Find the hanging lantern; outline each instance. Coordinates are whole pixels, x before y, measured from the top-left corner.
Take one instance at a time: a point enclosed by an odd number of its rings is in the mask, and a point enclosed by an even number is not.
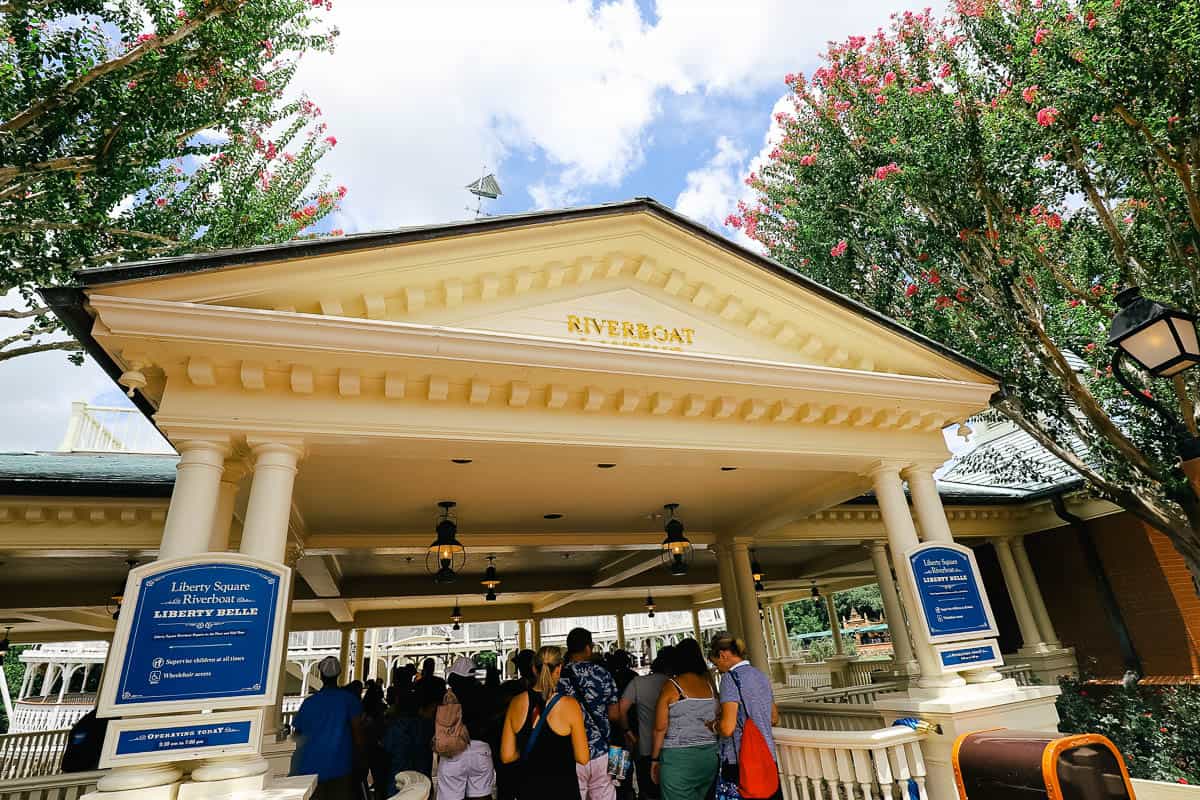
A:
[[[463,621],[463,617],[460,606],[456,600],[455,605],[452,610],[450,618],[453,624],[452,629],[456,631],[461,630],[461,625]]]
[[[457,522],[450,516],[457,503],[451,501],[443,501],[438,503],[442,511],[436,529],[436,539],[428,548],[426,560],[426,571],[433,575],[436,583],[449,583],[457,580],[457,574],[466,565],[466,549],[457,539]]]
[[[661,543],[661,560],[672,575],[681,576],[687,573],[692,561],[694,553],[693,546],[684,533],[684,527],[682,523],[675,515],[679,503],[670,503],[663,506],[669,515],[664,527],[667,536]]]
[[[817,601],[821,600],[821,594],[819,589],[814,580],[811,589],[811,596],[813,601]]]
[[[1139,287],[1129,287],[1117,293],[1114,299],[1119,308],[1110,325],[1108,345],[1119,349],[1155,377],[1169,377],[1180,373],[1200,363],[1200,341],[1197,336],[1195,315],[1165,306],[1141,296]]]
[[[497,594],[496,590],[501,582],[498,578],[495,563],[495,556],[489,554],[488,559],[489,564],[485,571],[484,579],[481,581],[481,585],[485,587],[485,600],[490,602],[497,600]]]
[[[4,638],[0,642],[0,662],[4,659],[11,647],[11,643],[9,638],[9,634],[12,628],[9,625],[5,630]]]
[[[648,593],[645,602],[645,607],[647,610],[649,618],[655,618],[655,613],[656,605],[652,594]]]
[[[754,550],[751,550],[751,567],[752,577],[755,583],[755,591],[760,592],[764,590],[762,580],[764,573],[762,568],[758,561]]]
[[[760,600],[757,604],[758,614],[761,622],[765,620],[765,611],[763,605]]]

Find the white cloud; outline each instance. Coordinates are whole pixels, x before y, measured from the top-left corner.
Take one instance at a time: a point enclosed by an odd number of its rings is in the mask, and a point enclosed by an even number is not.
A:
[[[295,82],[321,106],[340,143],[324,164],[351,191],[341,225],[349,231],[463,218],[467,197],[462,188],[485,162],[498,171],[506,191],[541,207],[579,201],[588,187],[616,185],[643,161],[646,128],[661,117],[663,92],[708,98],[753,93],[782,82],[782,75],[811,63],[827,40],[870,30],[885,20],[894,0],[863,0],[841,5],[775,0],[730,3],[713,0],[657,0],[655,21],[643,19],[634,0],[615,0],[597,5],[583,0],[449,0],[434,4],[397,3],[392,0],[338,0],[330,19],[342,31],[335,54],[308,56]],[[523,187],[504,182],[503,161],[532,152],[550,166],[548,172]]]
[[[725,217],[732,211],[731,205],[741,193],[739,177],[744,167],[747,153],[726,136],[719,136],[715,144],[716,152],[705,165],[688,173],[686,177],[686,187],[677,197],[674,206],[677,211],[715,229],[722,229]]]

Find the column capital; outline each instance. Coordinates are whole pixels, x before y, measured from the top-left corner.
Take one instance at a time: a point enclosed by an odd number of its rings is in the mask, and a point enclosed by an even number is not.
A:
[[[246,442],[254,456],[256,462],[265,455],[286,454],[292,455],[297,460],[302,459],[306,454],[305,444],[303,438],[286,436],[252,435],[246,437]]]
[[[181,461],[202,462],[223,467],[225,461],[232,451],[230,436],[204,436],[193,438],[182,439],[171,443],[181,456]]]
[[[905,466],[901,471],[901,476],[906,480],[910,480],[914,477],[918,478],[927,477],[933,479],[933,473],[942,466],[944,462],[932,463],[934,462],[917,462]]]
[[[862,547],[870,552],[874,552],[878,551],[886,553],[887,548],[887,544],[886,540],[880,539],[875,539],[871,540],[866,540],[862,542]]]
[[[899,479],[902,471],[907,469],[910,465],[909,462],[889,460],[879,460],[869,464],[859,471],[861,475],[875,479],[879,476],[884,475],[894,475]]]

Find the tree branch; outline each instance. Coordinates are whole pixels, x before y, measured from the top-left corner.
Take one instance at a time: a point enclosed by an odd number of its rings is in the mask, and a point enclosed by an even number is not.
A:
[[[79,352],[83,349],[81,344],[74,340],[59,341],[40,343],[10,350],[0,350],[0,362],[27,355],[43,352],[52,351]]]
[[[94,158],[90,156],[72,156],[24,165],[18,165],[0,166],[0,185],[4,185],[22,176],[29,176],[56,171],[69,171],[82,172],[94,170],[95,166]]]
[[[0,318],[9,319],[21,319],[39,316],[49,313],[49,309],[45,307],[37,307],[33,308],[21,310],[0,309]]]
[[[157,37],[132,48],[122,56],[99,64],[73,80],[65,86],[30,106],[0,125],[0,132],[14,132],[22,129],[44,114],[62,105],[92,83],[110,73],[135,63],[145,56],[178,42],[190,36],[206,23],[241,5],[246,0],[224,0],[224,2],[215,2],[199,15],[186,21],[170,34],[164,37]]]
[[[13,233],[22,233],[32,230],[92,230],[92,226],[76,223],[33,220],[17,225],[0,225],[0,234]],[[93,229],[98,232],[116,236],[124,236],[152,241],[174,246],[178,246],[182,243],[172,238],[153,233],[123,228],[102,226]]]

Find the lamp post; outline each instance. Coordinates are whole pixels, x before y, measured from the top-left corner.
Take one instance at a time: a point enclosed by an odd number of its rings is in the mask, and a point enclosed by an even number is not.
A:
[[[1139,287],[1128,287],[1114,297],[1119,308],[1110,325],[1108,343],[1114,350],[1111,364],[1114,377],[1134,399],[1161,417],[1172,432],[1181,461],[1181,466],[1196,492],[1200,495],[1200,439],[1197,435],[1193,411],[1181,374],[1200,362],[1200,346],[1195,325],[1196,315],[1170,308],[1141,296]],[[1127,357],[1153,377],[1172,379],[1181,405],[1180,416],[1172,415],[1165,406],[1133,382],[1123,370],[1123,363]]]

